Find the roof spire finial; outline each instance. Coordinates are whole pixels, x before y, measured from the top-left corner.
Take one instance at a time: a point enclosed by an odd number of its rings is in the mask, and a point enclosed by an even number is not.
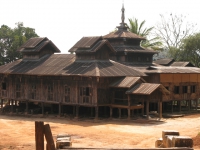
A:
[[[122,15],[121,18],[123,27],[124,25],[125,16],[124,11],[125,11],[124,7],[124,3],[123,1],[121,12],[122,10]]]

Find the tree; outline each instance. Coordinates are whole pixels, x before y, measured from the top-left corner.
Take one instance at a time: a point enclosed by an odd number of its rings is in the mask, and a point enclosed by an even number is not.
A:
[[[14,61],[21,58],[22,57],[20,53],[16,51],[19,47],[29,39],[33,37],[38,37],[38,36],[33,28],[25,27],[24,28],[23,23],[19,22],[20,23],[16,23],[17,27],[13,29],[9,27],[6,25],[2,25],[0,29],[0,65]]]
[[[159,39],[159,37],[155,37],[150,39],[149,38],[154,28],[155,27],[145,28],[144,27],[146,21],[145,20],[140,23],[139,24],[138,19],[135,18],[131,19],[129,17],[129,26],[128,24],[129,30],[130,32],[134,33],[143,37],[147,39],[141,42],[141,46],[154,49],[155,50],[161,50],[162,48],[162,43]]]
[[[161,21],[157,26],[155,32],[156,36],[160,38],[162,41],[165,47],[164,50],[167,51],[167,56],[171,56],[172,58],[176,59],[174,54],[179,53],[180,49],[180,48],[182,45],[183,39],[185,39],[185,38],[193,33],[194,33],[195,27],[195,25],[190,23],[186,22],[185,16],[181,15],[180,16],[176,15],[170,14],[169,18],[164,17],[164,15],[160,15],[161,19]]]
[[[186,38],[182,41],[183,43],[183,44],[180,50],[180,56],[179,60],[182,61],[188,61],[195,65],[196,67],[200,67],[200,33],[195,33],[197,34],[194,34]]]

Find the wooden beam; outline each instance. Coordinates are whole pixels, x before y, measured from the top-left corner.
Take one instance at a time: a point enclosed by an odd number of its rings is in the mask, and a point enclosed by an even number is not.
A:
[[[129,109],[127,109],[128,113],[128,118],[126,119],[130,120],[131,118],[131,110]]]
[[[44,133],[47,143],[48,150],[56,150],[55,147],[54,141],[53,138],[49,124],[45,124],[47,125],[44,125]]]
[[[149,100],[147,100],[146,103],[146,112],[147,118],[149,121]]]
[[[13,113],[13,108],[14,102],[12,98],[11,103],[11,113]]]
[[[36,146],[36,150],[44,150],[44,122],[40,121],[35,121],[35,138]]]
[[[143,98],[142,103],[143,106],[142,111],[142,115],[144,115],[144,100]]]
[[[110,118],[112,118],[113,109],[112,111],[112,109],[114,108],[110,107]]]
[[[61,117],[61,108],[62,110],[61,106],[62,107],[61,103],[58,104],[59,110],[59,117]]]
[[[91,109],[91,116],[92,118],[94,114],[93,113],[93,107],[89,108]]]
[[[119,115],[119,119],[121,119],[121,108],[118,108]]]
[[[195,105],[196,108],[196,112],[198,109],[198,99],[196,99],[196,107]]]
[[[191,107],[191,100],[188,100],[188,110],[190,113]]]
[[[98,120],[98,116],[99,108],[97,105],[95,108],[95,120]]]
[[[42,109],[42,115],[44,115],[44,103],[43,102],[41,103]]]
[[[173,114],[173,101],[171,101],[171,111]]]
[[[1,108],[3,108],[3,103],[4,99],[1,99]]]
[[[79,106],[76,106],[76,114],[75,119],[78,119],[79,115]]]
[[[28,114],[28,101],[26,101],[26,114]]]
[[[162,101],[157,102],[159,103],[159,119],[163,118],[162,117]]]

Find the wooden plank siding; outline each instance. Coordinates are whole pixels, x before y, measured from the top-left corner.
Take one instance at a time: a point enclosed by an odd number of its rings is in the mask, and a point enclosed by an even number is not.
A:
[[[55,77],[39,76],[17,75],[10,75],[6,76],[1,74],[0,78],[1,84],[0,93],[0,97],[3,99],[12,99],[22,101],[26,101],[26,100],[39,102],[54,103],[62,103],[68,105],[86,105],[93,106],[98,104],[97,101],[97,94],[98,79],[95,77]],[[80,88],[82,88],[83,87],[87,87],[91,89],[91,95],[86,95],[90,98],[88,103],[83,102],[83,96],[80,95]],[[66,102],[65,99],[65,86],[69,86],[70,88],[70,102]],[[51,85],[53,90],[52,92],[53,96],[53,100],[49,100],[48,94],[49,94],[48,90],[48,86],[51,87]],[[5,81],[6,85],[6,90],[3,89],[2,85]],[[34,86],[36,87],[35,94],[34,96]],[[102,87],[105,88],[103,84],[102,83]],[[1,94],[3,93],[7,93],[5,95]],[[17,95],[17,89],[18,91],[18,98]],[[106,86],[106,90],[108,89]]]
[[[191,100],[198,99],[200,94],[200,74],[193,74],[195,73],[187,74],[178,74],[180,73],[175,74],[171,74],[167,73],[169,74],[160,74],[160,83],[167,88],[171,93],[167,99],[167,97],[163,97],[163,101],[176,100]],[[193,93],[191,88],[194,88],[191,86],[195,86],[195,93]],[[177,87],[179,88],[179,92],[177,93],[175,92],[175,88]],[[183,92],[184,90],[184,86],[187,90],[188,91]]]

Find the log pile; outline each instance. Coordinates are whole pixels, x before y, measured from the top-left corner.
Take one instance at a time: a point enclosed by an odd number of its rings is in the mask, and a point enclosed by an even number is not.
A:
[[[155,143],[155,147],[158,148],[165,148],[180,147],[178,148],[182,147],[186,147],[191,148],[193,147],[193,141],[191,137],[185,136],[180,136],[179,132],[178,131],[170,130],[165,130],[163,131],[162,132],[162,138],[159,138]]]

